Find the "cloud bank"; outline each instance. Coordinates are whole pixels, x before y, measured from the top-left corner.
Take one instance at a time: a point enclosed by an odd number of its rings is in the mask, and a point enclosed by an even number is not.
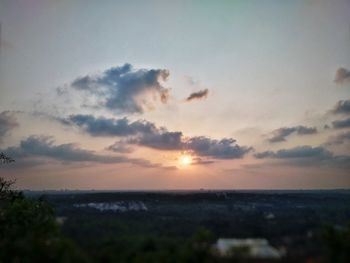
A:
[[[278,159],[286,161],[291,164],[298,165],[311,165],[313,166],[326,165],[338,168],[339,167],[350,167],[350,156],[337,156],[323,147],[299,146],[289,149],[282,149],[274,152],[272,151],[267,151],[254,154],[257,159],[263,159],[267,158],[272,159]]]
[[[271,151],[267,151],[255,154],[254,156],[259,159],[268,158],[288,159],[291,158],[320,158],[329,157],[332,155],[329,151],[322,147],[300,146],[297,147],[289,149],[282,149],[275,152]]]
[[[35,157],[45,159],[49,158],[55,160],[69,163],[76,162],[90,162],[106,164],[121,163],[129,163],[144,167],[162,167],[158,164],[153,164],[148,161],[143,159],[129,158],[122,156],[99,155],[92,151],[81,149],[75,144],[64,144],[56,145],[53,138],[49,136],[31,136],[20,142],[19,146],[0,150],[6,153],[20,163],[23,159],[27,164],[29,159]],[[36,164],[40,164],[40,162],[36,162]]]
[[[85,132],[93,136],[108,136],[112,137],[116,136],[125,138],[124,141],[120,141],[115,144],[110,146],[109,149],[115,151],[119,151],[121,144],[124,148],[128,145],[136,145],[159,150],[186,150],[194,152],[196,155],[210,157],[218,159],[232,159],[241,158],[247,153],[253,149],[249,147],[239,146],[233,138],[226,138],[219,140],[212,139],[204,136],[190,137],[185,137],[181,131],[169,131],[163,127],[158,127],[153,123],[146,121],[137,121],[131,122],[126,118],[119,119],[98,117],[98,118],[91,115],[73,115],[61,121],[63,124],[77,126]]]

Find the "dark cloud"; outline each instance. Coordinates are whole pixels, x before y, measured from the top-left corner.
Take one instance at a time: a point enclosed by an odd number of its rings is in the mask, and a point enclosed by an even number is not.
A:
[[[299,126],[291,127],[283,127],[273,131],[271,134],[270,138],[267,140],[272,143],[273,143],[285,141],[288,136],[294,133],[295,133],[298,135],[304,135],[315,134],[317,133],[317,129],[314,127],[308,127],[300,125]]]
[[[300,146],[297,147],[289,149],[282,149],[275,152],[271,151],[268,151],[257,153],[254,156],[259,159],[266,158],[276,158],[280,159],[299,158],[322,158],[327,157],[327,158],[332,155],[329,151],[322,147]]]
[[[163,87],[160,81],[166,81],[170,73],[164,69],[142,69],[134,70],[130,64],[126,64],[120,67],[114,67],[104,71],[103,73],[95,76],[88,75],[83,77],[78,78],[72,82],[72,87],[78,90],[82,90],[90,93],[96,96],[99,100],[98,106],[101,106],[113,111],[125,113],[141,113],[148,109],[154,108],[157,101],[164,103],[167,102],[169,95],[169,89]]]
[[[179,150],[183,149],[184,145],[183,141],[182,140],[182,132],[169,132],[163,128],[158,130],[153,133],[145,133],[141,134],[138,137],[129,139],[128,141],[130,144],[134,144],[160,150]]]
[[[338,101],[334,108],[333,107],[332,113],[337,114],[350,114],[350,100],[342,100]]]
[[[178,131],[172,132],[163,127],[158,128],[155,124],[147,121],[137,121],[131,122],[126,118],[118,119],[101,117],[97,118],[91,115],[72,115],[68,118],[60,121],[67,125],[75,125],[83,130],[93,136],[111,136],[128,137],[122,143],[122,149],[119,141],[116,145],[112,145],[107,149],[114,151],[132,150],[125,148],[126,144],[142,146],[160,150],[189,150],[194,152],[200,156],[208,156],[219,159],[230,159],[241,158],[245,154],[251,150],[251,148],[239,146],[234,139],[230,138],[219,140],[214,140],[204,136],[198,137],[185,138],[182,132]]]
[[[154,124],[146,121],[139,120],[134,122],[130,122],[127,118],[123,118],[119,119],[99,117],[97,118],[91,115],[71,115],[66,119],[62,119],[61,122],[67,125],[75,125],[79,127],[86,132],[93,136],[128,136],[135,135],[139,133],[154,133],[158,130]]]
[[[192,137],[188,138],[184,138],[181,132],[169,132],[165,130],[154,134],[144,134],[140,137],[129,140],[129,143],[161,150],[185,150],[193,153],[198,156],[202,156],[209,157],[217,159],[236,159],[241,158],[247,153],[252,150],[252,148],[239,146],[234,139],[230,138],[226,138],[219,140],[212,139],[204,136]]]
[[[18,124],[15,116],[13,112],[8,111],[4,111],[0,113],[0,142],[2,142],[3,138],[7,135],[8,135],[10,131],[18,126]]]
[[[195,157],[197,158],[193,158],[192,161],[192,165],[207,165],[215,163],[215,161],[207,159],[202,159],[204,158]]]
[[[294,148],[288,149],[282,149],[274,152],[272,151],[267,151],[254,154],[255,157],[259,159],[264,159],[266,158],[283,160],[291,164],[296,165],[309,165],[316,166],[325,165],[334,167],[338,168],[350,166],[350,156],[335,156],[334,154],[323,147],[299,146]]]
[[[350,126],[350,118],[346,118],[348,119],[341,120],[337,120],[332,122],[334,128],[336,129],[349,128]]]
[[[197,137],[193,137],[188,139],[185,144],[187,150],[190,150],[196,153],[197,155],[210,157],[218,159],[234,159],[241,158],[247,153],[252,150],[252,148],[239,146],[234,139],[230,138],[226,138],[219,140],[215,140],[202,136]]]
[[[79,148],[74,144],[67,144],[55,145],[52,137],[46,136],[31,136],[26,139],[21,141],[19,147],[10,147],[5,150],[8,154],[14,157],[15,159],[25,157],[45,157],[52,158],[57,160],[73,162],[92,161],[94,162],[111,163],[115,160],[110,156],[100,156],[91,151],[85,150]]]
[[[271,137],[267,140],[272,143],[284,141],[286,140],[284,139],[295,131],[295,128],[293,127],[287,128],[289,127],[283,127],[285,128],[280,128],[276,130],[275,130],[271,133]]]
[[[350,142],[350,131],[342,133],[341,133],[334,136],[331,136],[326,143],[326,145],[339,145],[344,144],[348,142]]]
[[[190,101],[194,100],[207,98],[209,92],[208,89],[204,89],[206,90],[201,90],[197,92],[191,93],[186,99],[186,101]]]
[[[342,67],[337,70],[336,75],[334,81],[339,84],[346,83],[346,82],[350,82],[350,71],[348,69],[344,68],[343,69]]]
[[[19,163],[25,162],[29,163],[27,158],[41,158],[45,159],[48,158],[69,163],[74,162],[82,162],[111,163],[129,163],[145,167],[161,167],[161,164],[153,164],[148,161],[143,159],[129,158],[122,156],[99,155],[92,151],[81,149],[75,144],[65,144],[55,145],[52,137],[44,136],[31,136],[26,139],[21,141],[19,146],[15,147],[9,147],[0,151],[5,152]]]
[[[123,141],[118,141],[106,148],[108,150],[119,153],[129,153],[133,152],[133,148],[129,146],[129,144]]]

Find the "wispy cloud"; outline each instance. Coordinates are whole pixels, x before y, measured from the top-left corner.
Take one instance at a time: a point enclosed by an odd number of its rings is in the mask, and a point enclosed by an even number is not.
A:
[[[346,131],[348,132],[345,132],[338,134],[334,136],[330,136],[328,140],[325,144],[326,145],[340,145],[344,144],[348,142],[350,142],[350,131]]]
[[[342,167],[350,167],[350,156],[344,155],[337,156],[328,150],[321,146],[317,147],[305,146],[299,146],[289,149],[283,149],[276,151],[270,151],[260,152],[253,155],[259,159],[275,159],[282,160],[290,164],[295,165],[307,165],[316,166],[325,165],[339,168]]]
[[[106,150],[109,150],[114,152],[121,153],[125,154],[133,152],[133,148],[129,146],[129,144],[123,141],[118,141],[113,144],[107,147]]]
[[[40,164],[44,162],[48,159],[51,159],[68,163],[90,162],[106,164],[121,163],[129,163],[140,166],[150,168],[162,168],[161,164],[153,164],[147,160],[135,158],[129,158],[121,155],[117,156],[95,154],[95,152],[79,148],[76,144],[71,143],[67,144],[61,144],[57,145],[52,137],[48,136],[30,136],[20,142],[19,146],[13,147],[9,147],[5,149],[1,149],[1,151],[5,152],[13,158],[19,163],[25,163],[30,164],[30,158],[41,158],[42,162],[35,161],[36,164]]]
[[[253,156],[260,159],[267,158],[277,158],[281,159],[298,158],[322,158],[327,157],[327,158],[332,155],[329,151],[322,147],[300,146],[297,147],[289,149],[282,149],[275,152],[271,151],[268,151],[257,153]]]
[[[17,121],[14,113],[10,111],[4,111],[0,113],[0,142],[2,142],[3,138],[10,133],[10,131],[17,127],[18,126],[18,122]]]
[[[271,133],[269,138],[268,139],[269,142],[272,143],[280,142],[285,141],[287,137],[294,133],[295,133],[298,135],[306,135],[315,134],[317,133],[317,129],[314,127],[308,127],[300,125],[299,126],[289,127],[284,127],[277,129],[272,132]]]
[[[201,90],[196,92],[191,93],[186,99],[186,101],[199,100],[206,98],[207,98],[209,91],[208,89],[203,89],[205,90]]]

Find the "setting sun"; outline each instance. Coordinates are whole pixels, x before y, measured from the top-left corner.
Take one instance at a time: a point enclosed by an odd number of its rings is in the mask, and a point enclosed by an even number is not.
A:
[[[191,165],[192,161],[192,157],[189,155],[181,155],[179,158],[179,164],[183,167],[185,167]]]

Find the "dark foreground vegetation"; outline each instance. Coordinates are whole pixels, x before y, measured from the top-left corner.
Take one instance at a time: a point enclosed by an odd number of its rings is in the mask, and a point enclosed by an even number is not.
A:
[[[11,190],[11,182],[1,179],[0,228],[0,262],[349,262],[350,240],[350,228],[346,228],[346,224],[349,220],[350,194],[346,192],[209,192],[142,192],[90,193],[30,193],[25,196],[21,193]],[[257,237],[268,239],[273,246],[287,253],[280,259],[254,259],[247,256],[244,252],[240,251],[224,256],[218,254],[212,246],[219,237],[234,237],[238,238]]]
[[[335,262],[350,262],[350,229],[347,225],[350,220],[350,191],[208,191],[176,192],[44,192],[20,192],[12,190],[12,182],[0,178],[0,263],[23,262],[173,262]],[[248,248],[233,249],[223,256],[214,246],[218,238],[234,238],[264,238],[282,254],[280,259],[250,257]]]

